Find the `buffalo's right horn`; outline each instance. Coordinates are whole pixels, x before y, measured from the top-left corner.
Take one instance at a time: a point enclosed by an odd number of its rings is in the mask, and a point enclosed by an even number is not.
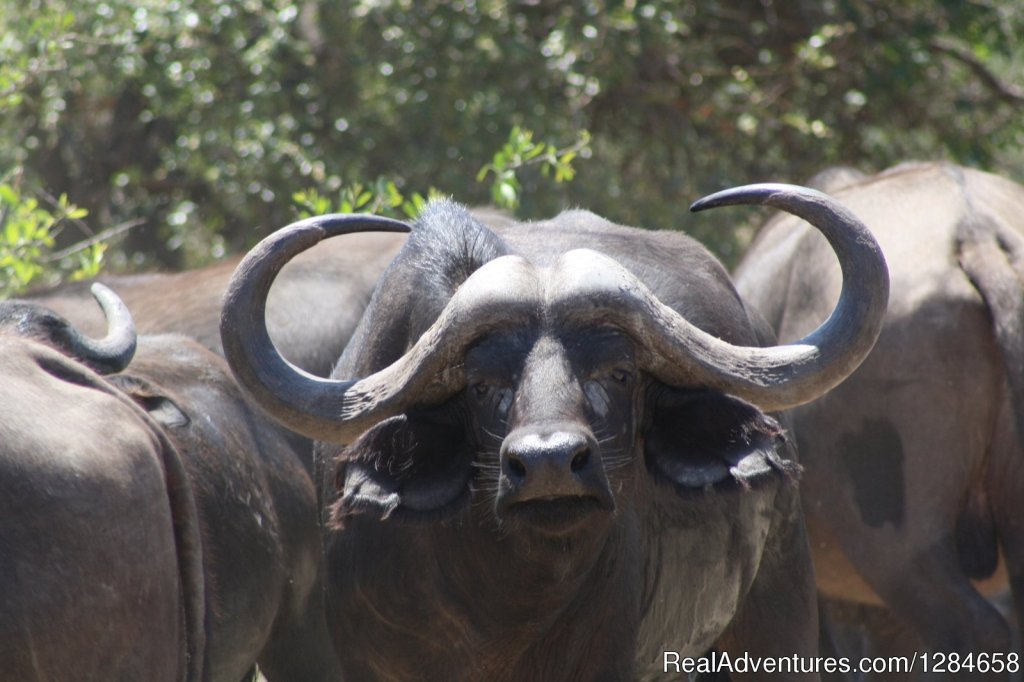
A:
[[[803,218],[825,237],[837,256],[842,274],[842,287],[839,299],[831,315],[815,330],[793,343],[765,348],[744,349],[720,343],[694,343],[683,352],[691,356],[698,347],[707,370],[707,384],[754,402],[766,410],[785,410],[816,399],[840,383],[857,368],[873,348],[882,328],[889,298],[889,272],[880,247],[866,226],[848,209],[825,193],[800,186],[768,183],[724,190],[695,202],[690,210],[697,211],[726,205],[768,205]],[[669,375],[674,354],[669,348],[679,341],[664,342],[669,364],[665,369]]]
[[[842,205],[819,191],[793,185],[761,184],[727,190],[695,203],[696,210],[729,204],[767,204],[804,218],[824,235],[837,254],[843,276],[842,291],[833,314],[814,331],[794,343],[765,347],[737,346],[704,331],[662,302],[633,274],[612,258],[584,249],[563,254],[557,273],[574,285],[553,288],[565,295],[549,299],[558,315],[574,317],[577,324],[610,323],[628,333],[639,345],[639,366],[665,384],[682,387],[699,386],[738,396],[768,411],[785,410],[818,398],[847,377],[862,362],[876,342],[884,319],[889,293],[888,271],[881,250],[865,225]]]
[[[268,413],[290,429],[314,439],[346,443],[383,418],[404,412],[415,395],[418,404],[445,400],[463,385],[462,358],[466,348],[496,319],[513,320],[532,314],[539,298],[533,268],[519,257],[502,257],[483,266],[459,288],[437,320],[409,351],[390,366],[360,380],[324,379],[305,372],[282,357],[270,339],[265,320],[266,297],[275,276],[291,258],[328,237],[366,231],[409,232],[408,224],[376,216],[333,214],[300,221],[275,232],[250,251],[236,269],[226,293],[221,322],[221,334],[226,358],[237,378]]]
[[[473,273],[457,290],[434,323],[406,353],[389,366],[359,380],[324,379],[305,372],[282,357],[270,339],[265,320],[266,297],[275,276],[291,258],[328,237],[366,231],[407,232],[410,228],[404,223],[375,216],[333,214],[293,223],[264,239],[243,258],[229,284],[222,313],[221,332],[225,356],[237,379],[269,414],[290,429],[317,440],[347,443],[380,420],[403,412],[412,404],[431,404],[445,400],[464,385],[463,358],[468,346],[491,326],[526,321],[537,312],[542,295],[534,267],[520,257],[506,256],[490,261]]]
[[[880,336],[889,302],[889,271],[882,249],[864,224],[842,204],[818,190],[791,184],[764,183],[726,189],[696,202],[689,208],[693,212],[721,206],[750,205],[771,206],[802,218],[817,229],[836,253],[843,275],[843,287],[836,307],[820,326],[802,339],[789,344],[760,349],[726,349],[723,354],[713,350],[707,358],[732,368],[731,376],[722,379],[722,389],[757,403],[765,410],[787,410],[816,398],[837,385],[858,368]]]

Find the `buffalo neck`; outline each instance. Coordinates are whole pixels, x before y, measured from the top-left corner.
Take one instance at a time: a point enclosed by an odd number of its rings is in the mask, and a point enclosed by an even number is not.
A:
[[[487,671],[486,679],[509,679],[510,670],[526,675],[535,665],[547,670],[585,659],[598,666],[605,656],[632,662],[641,602],[640,549],[637,545],[636,519],[622,508],[602,534],[574,541],[542,540],[502,528],[468,513],[446,523],[423,527],[395,526],[369,519],[358,519],[328,539],[328,553],[343,561],[349,579],[330,595],[331,608],[349,609],[343,616],[346,642],[354,638],[373,648],[372,641],[394,641],[397,636],[407,642],[410,660],[429,667],[435,661],[434,673],[452,679],[480,679],[480,671]],[[377,675],[402,679],[403,660],[382,650]],[[454,669],[450,651],[473,651],[464,674]],[[566,670],[566,677],[575,677],[579,670]],[[357,617],[359,613],[374,613],[374,618]]]

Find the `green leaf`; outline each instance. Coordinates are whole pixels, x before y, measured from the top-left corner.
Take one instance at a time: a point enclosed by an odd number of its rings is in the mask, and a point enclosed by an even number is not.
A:
[[[93,245],[78,255],[78,265],[77,269],[73,271],[70,277],[73,281],[79,281],[90,278],[95,277],[101,270],[105,253],[107,249],[107,244],[103,243],[98,243]]]
[[[417,218],[421,213],[427,201],[420,193],[413,193],[409,199],[402,204],[401,208],[406,217],[413,219]]]
[[[525,150],[523,156],[524,160],[530,160],[544,153],[548,147],[545,143],[538,143]]]
[[[493,196],[496,203],[499,207],[509,209],[516,209],[519,200],[517,188],[510,181],[499,181],[495,186],[493,192]]]
[[[0,198],[3,202],[12,206],[17,206],[20,202],[19,196],[9,184],[0,184]]]

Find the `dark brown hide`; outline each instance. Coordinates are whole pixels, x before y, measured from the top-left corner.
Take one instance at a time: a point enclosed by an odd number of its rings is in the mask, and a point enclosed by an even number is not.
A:
[[[36,342],[5,334],[0,337],[0,397],[5,409],[0,425],[0,677],[21,682],[77,682],[81,680],[152,680],[176,682],[187,678],[189,661],[193,667],[189,680],[200,680],[202,660],[202,612],[184,611],[187,602],[202,607],[202,586],[192,562],[197,562],[195,512],[176,455],[143,412],[88,368]],[[201,642],[187,652],[186,640]]]
[[[203,680],[207,682],[239,682],[259,663],[268,680],[336,681],[340,674],[326,633],[320,579],[321,554],[313,486],[300,458],[277,428],[256,412],[239,391],[221,358],[182,335],[142,337],[130,367],[104,378],[73,359],[14,332],[24,329],[64,350],[72,335],[66,322],[48,311],[7,301],[0,308],[5,419],[0,424],[0,569],[0,670],[11,679],[68,682],[88,680]]]
[[[326,633],[320,584],[320,549],[314,488],[300,458],[277,429],[241,395],[223,360],[194,341],[179,335],[141,336],[136,357],[128,368],[108,380],[148,412],[180,454],[193,489],[200,523],[206,596],[206,679],[215,682],[240,681],[256,660],[269,682],[287,681],[335,682],[340,674]]]

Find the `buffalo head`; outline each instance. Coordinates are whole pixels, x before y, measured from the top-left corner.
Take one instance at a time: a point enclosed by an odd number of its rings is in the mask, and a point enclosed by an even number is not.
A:
[[[629,463],[640,440],[647,444],[647,464],[680,485],[701,488],[732,480],[748,483],[768,468],[774,447],[758,439],[776,436],[779,429],[750,404],[769,412],[810,401],[840,382],[861,362],[875,341],[888,293],[884,261],[867,231],[854,217],[822,193],[792,186],[762,185],[723,192],[695,204],[695,210],[727,204],[764,203],[790,211],[814,223],[831,241],[846,273],[843,292],[834,314],[818,329],[796,344],[764,348],[737,346],[700,329],[656,297],[643,281],[608,255],[587,249],[570,250],[539,262],[499,250],[459,284],[431,324],[388,365],[361,379],[322,379],[302,372],[282,358],[269,340],[263,320],[266,295],[276,273],[292,256],[329,236],[360,231],[406,231],[404,223],[368,216],[326,216],[295,223],[263,241],[242,262],[227,295],[221,327],[227,358],[244,385],[285,426],[322,441],[351,443],[342,504],[349,509],[375,506],[386,513],[445,509],[469,493],[473,464],[487,473],[480,485],[489,489],[497,516],[554,531],[572,527],[581,518],[616,507],[606,470]],[[649,409],[650,397],[714,413],[696,405],[713,393],[727,413],[746,417],[694,447],[719,449],[682,460],[656,452],[670,423],[658,425],[660,411]],[[641,439],[638,430],[644,419],[656,428]]]

